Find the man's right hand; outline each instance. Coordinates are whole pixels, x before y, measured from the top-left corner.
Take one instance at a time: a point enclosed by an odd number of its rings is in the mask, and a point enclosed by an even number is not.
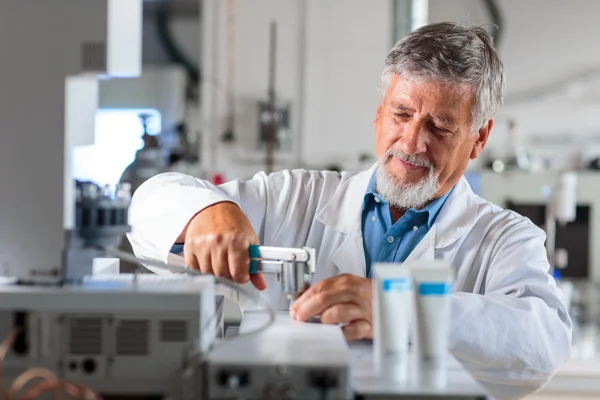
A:
[[[218,277],[232,280],[241,284],[251,281],[257,289],[262,290],[266,289],[266,282],[262,274],[249,274],[250,263],[249,248],[251,244],[259,245],[258,238],[246,216],[236,204],[229,202],[221,202],[213,205],[203,210],[194,216],[178,240],[184,242],[184,256],[186,265],[198,269],[204,273],[213,274]]]

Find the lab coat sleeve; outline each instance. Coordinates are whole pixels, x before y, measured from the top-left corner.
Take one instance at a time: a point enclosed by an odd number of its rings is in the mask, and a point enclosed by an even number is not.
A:
[[[526,219],[503,232],[494,247],[487,273],[484,294],[458,293],[453,294],[450,351],[497,400],[521,399],[543,387],[569,357],[571,340],[571,321],[561,301],[561,291],[557,287],[553,278],[548,274],[549,266],[544,245],[546,235]]]
[[[249,219],[261,243],[268,245],[280,231],[294,232],[295,237],[302,238],[304,233],[308,232],[314,216],[323,202],[323,192],[335,190],[339,181],[337,173],[297,171],[283,171],[268,175],[264,173],[256,174],[252,179],[244,181],[238,180],[232,181],[217,187],[206,181],[179,173],[166,173],[155,176],[140,186],[133,197],[129,212],[129,221],[133,231],[128,236],[136,256],[168,262],[170,251],[176,239],[193,216],[204,209],[217,203],[227,201],[238,204]],[[148,267],[157,273],[164,272]]]

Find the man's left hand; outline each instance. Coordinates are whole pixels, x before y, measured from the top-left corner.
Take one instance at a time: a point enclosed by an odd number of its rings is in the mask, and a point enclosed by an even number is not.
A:
[[[344,274],[320,281],[306,291],[293,303],[290,312],[292,318],[299,321],[306,321],[315,316],[320,316],[321,323],[332,324],[348,324],[342,328],[347,340],[369,339],[373,337],[372,324],[372,280],[349,274]]]

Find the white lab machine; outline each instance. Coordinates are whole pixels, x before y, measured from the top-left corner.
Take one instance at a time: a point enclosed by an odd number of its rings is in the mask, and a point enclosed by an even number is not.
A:
[[[208,351],[218,333],[218,308],[216,303],[213,277],[159,276],[144,274],[137,276],[124,274],[86,278],[83,284],[54,286],[3,285],[0,289],[0,337],[4,338],[16,331],[12,347],[3,361],[3,380],[8,388],[24,372],[33,368],[46,368],[62,380],[84,385],[105,396],[153,396],[163,398],[179,385],[181,370],[189,363]]]
[[[567,264],[566,270],[562,271],[564,276],[568,276],[574,271],[578,278],[589,279],[596,282],[600,281],[600,247],[592,245],[600,238],[600,173],[592,171],[579,171],[562,176],[554,172],[545,172],[533,173],[521,171],[508,171],[501,173],[490,171],[482,171],[477,173],[478,194],[487,200],[506,208],[512,208],[530,218],[543,229],[554,220],[559,222],[557,230],[563,229],[562,236],[563,242],[568,241],[571,247],[566,254],[560,250],[553,257],[556,265]],[[547,222],[544,215],[544,209],[549,200],[551,204],[555,203],[552,219]],[[558,190],[559,195],[555,201],[548,198],[553,188]],[[560,220],[567,223],[567,228],[561,227]],[[576,218],[575,224],[569,222]],[[557,243],[556,247],[561,248],[561,244]]]

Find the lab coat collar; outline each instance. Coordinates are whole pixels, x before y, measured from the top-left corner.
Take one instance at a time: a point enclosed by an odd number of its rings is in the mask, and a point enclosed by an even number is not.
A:
[[[376,163],[368,170],[359,172],[346,178],[342,177],[342,181],[340,186],[331,199],[316,216],[316,219],[335,231],[345,234],[356,233],[357,229],[361,232],[362,208],[365,194],[371,178],[377,167]]]
[[[371,178],[378,164],[374,164],[369,170],[363,171],[342,180],[341,186],[331,199],[317,215],[317,219],[328,227],[345,235],[344,240],[335,252],[332,260],[341,272],[365,276],[366,267],[361,225],[362,221],[362,207],[365,193]],[[470,231],[476,222],[478,210],[478,202],[466,179],[462,177],[448,196],[434,223],[427,234],[409,256],[406,261],[413,259],[434,259],[434,250],[450,246]]]
[[[477,197],[472,191],[468,182],[464,175],[455,186],[438,215],[433,227],[437,228],[433,231],[435,239],[433,244],[436,249],[447,247],[451,245],[468,233],[473,227],[477,221],[478,207]]]
[[[439,213],[436,220],[426,235],[406,259],[405,262],[410,262],[416,260],[435,260],[435,250],[449,247],[458,241],[472,229],[477,220],[478,206],[477,197],[472,191],[466,179],[462,177],[451,192]]]
[[[376,164],[368,170],[357,173],[348,177],[342,177],[341,185],[331,199],[317,215],[316,219],[328,227],[340,233],[344,236],[338,248],[334,250],[332,261],[341,273],[351,274],[361,276],[366,276],[366,266],[362,233],[362,206],[367,187],[377,165]]]

